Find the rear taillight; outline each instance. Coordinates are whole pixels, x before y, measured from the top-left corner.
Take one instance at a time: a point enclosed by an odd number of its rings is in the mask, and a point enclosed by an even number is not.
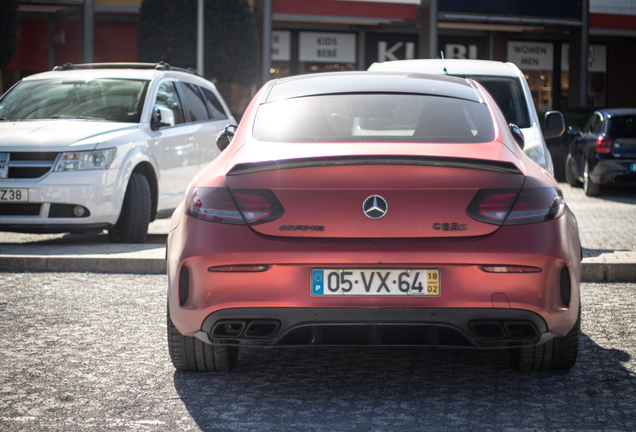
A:
[[[283,214],[283,209],[276,197],[270,190],[262,189],[249,189],[235,190],[231,193],[227,188],[193,188],[188,191],[186,198],[186,214],[196,219],[214,222],[243,225],[268,222],[276,219]]]
[[[515,201],[518,191],[513,189],[484,189],[479,190],[467,208],[467,214],[473,218],[480,221],[494,224],[501,225],[507,216]]]
[[[561,192],[555,188],[538,188],[534,189],[523,189],[517,196],[517,191],[512,189],[489,189],[479,190],[467,208],[467,214],[472,218],[484,222],[499,225],[514,225],[541,222],[555,219],[562,216],[565,211],[565,204]]]
[[[596,141],[595,144],[595,149],[596,153],[601,154],[607,154],[611,152],[611,149],[613,145],[613,140],[605,137],[599,136]]]

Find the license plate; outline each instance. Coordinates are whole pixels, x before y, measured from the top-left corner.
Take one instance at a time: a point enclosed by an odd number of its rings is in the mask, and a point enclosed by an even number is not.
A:
[[[440,283],[440,271],[436,269],[312,269],[311,294],[315,296],[440,296],[441,292]]]
[[[2,188],[0,191],[0,201],[5,202],[11,202],[28,201],[28,189],[6,189]]]

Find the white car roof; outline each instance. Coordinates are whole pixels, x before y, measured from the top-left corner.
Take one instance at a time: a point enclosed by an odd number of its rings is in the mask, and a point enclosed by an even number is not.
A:
[[[456,75],[478,75],[491,76],[518,77],[520,72],[517,66],[509,62],[506,63],[497,61],[479,60],[449,59],[445,60],[439,59],[420,59],[416,60],[404,60],[390,61],[379,63],[374,63],[369,67],[368,71],[392,71],[443,74]],[[447,72],[443,71],[445,67]]]
[[[111,78],[151,80],[158,76],[162,76],[178,78],[190,77],[194,81],[205,79],[193,74],[171,70],[112,68],[100,68],[98,69],[84,69],[56,70],[35,74],[24,78],[24,81],[65,78],[86,80],[84,79]]]

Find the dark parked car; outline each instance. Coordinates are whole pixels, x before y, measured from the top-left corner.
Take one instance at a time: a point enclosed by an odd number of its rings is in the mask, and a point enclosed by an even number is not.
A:
[[[568,133],[575,136],[569,147],[569,151],[566,161],[566,178],[568,183],[575,186],[581,182],[587,196],[594,196],[599,194],[600,185],[618,182],[636,182],[636,108],[618,108],[616,109],[603,109],[594,112],[582,130],[572,127]]]

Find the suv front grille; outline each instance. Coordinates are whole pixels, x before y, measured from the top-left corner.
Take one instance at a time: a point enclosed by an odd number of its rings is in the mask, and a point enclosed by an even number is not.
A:
[[[13,152],[8,154],[8,176],[3,178],[16,179],[35,179],[43,176],[51,170],[58,156],[58,152]]]
[[[38,178],[50,171],[51,167],[9,167],[9,174],[8,178],[13,179],[29,179]]]

